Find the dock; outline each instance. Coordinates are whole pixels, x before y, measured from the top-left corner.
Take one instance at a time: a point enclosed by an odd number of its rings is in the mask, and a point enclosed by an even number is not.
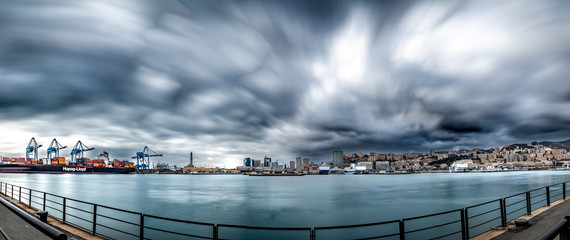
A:
[[[514,220],[508,223],[506,229],[492,230],[470,239],[479,240],[485,240],[489,239],[498,240],[534,240],[553,226],[567,215],[570,214],[570,197],[568,197],[564,200],[559,200],[550,204],[550,206],[546,206],[533,211],[531,215],[525,215],[516,219],[525,219],[529,221],[530,226],[521,230],[515,230]]]
[[[45,239],[54,239],[39,229],[38,229],[12,210],[5,204],[10,204],[16,208],[37,219],[36,213],[38,210],[31,208],[22,203],[18,203],[18,201],[0,193],[0,218],[0,227],[10,240],[15,240],[22,239],[20,240],[36,239],[40,240]],[[67,239],[84,240],[82,239],[93,240],[103,240],[104,238],[99,237],[67,224],[62,223],[61,221],[50,216],[48,216],[47,223],[50,226],[62,232],[67,235]],[[0,240],[6,239],[1,233],[0,235]]]

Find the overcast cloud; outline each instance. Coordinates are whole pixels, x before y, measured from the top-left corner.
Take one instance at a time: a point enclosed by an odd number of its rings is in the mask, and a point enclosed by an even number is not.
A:
[[[78,139],[96,150],[86,155],[93,158],[104,149],[114,158],[127,159],[146,146],[166,156],[155,161],[186,165],[192,150],[198,165],[234,167],[248,156],[260,159],[265,155],[286,163],[298,156],[307,156],[316,161],[330,161],[332,148],[340,147],[347,152],[423,152],[433,149],[486,148],[517,142],[570,138],[570,4],[566,1],[292,1],[121,1],[107,0],[85,1],[17,1],[0,2],[0,155],[24,157],[27,142],[34,136],[42,145],[41,158],[53,137],[71,148]]]

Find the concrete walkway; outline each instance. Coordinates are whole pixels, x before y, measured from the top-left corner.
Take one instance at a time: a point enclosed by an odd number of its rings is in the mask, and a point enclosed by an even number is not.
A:
[[[5,232],[11,240],[27,240],[32,239],[43,240],[47,240],[52,239],[47,236],[21,218],[5,206],[0,203],[0,226]],[[3,238],[0,234],[0,238],[4,239]]]
[[[566,201],[561,200],[551,203],[551,207],[543,207],[532,212],[532,215],[528,216],[526,215],[519,218],[520,219],[527,219],[531,225],[527,228],[519,231],[505,230],[492,230],[476,237],[471,240],[475,240],[491,239],[496,240],[534,240],[570,213],[570,198],[566,198]],[[514,221],[508,223],[508,228],[514,228]]]

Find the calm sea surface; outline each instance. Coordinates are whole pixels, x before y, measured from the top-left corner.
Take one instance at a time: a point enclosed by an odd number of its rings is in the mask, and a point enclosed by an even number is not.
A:
[[[0,174],[0,181],[81,200],[153,215],[205,222],[259,226],[294,227],[311,227],[356,224],[398,219],[433,213],[460,208],[545,186],[570,180],[570,171],[521,171],[517,172],[478,173],[432,173],[401,175],[326,175],[286,177],[253,177],[242,175],[122,175],[58,174]]]

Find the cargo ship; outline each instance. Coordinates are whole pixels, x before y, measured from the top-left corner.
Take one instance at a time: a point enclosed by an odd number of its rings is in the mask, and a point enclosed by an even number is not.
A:
[[[44,164],[42,160],[33,160],[21,161],[25,159],[17,158],[3,158],[0,167],[0,173],[89,173],[112,174],[127,174],[134,171],[134,164],[130,162],[115,160],[109,162],[109,167],[105,163],[103,159],[78,159],[73,163],[66,163],[65,158],[61,157],[52,158],[49,164]]]

